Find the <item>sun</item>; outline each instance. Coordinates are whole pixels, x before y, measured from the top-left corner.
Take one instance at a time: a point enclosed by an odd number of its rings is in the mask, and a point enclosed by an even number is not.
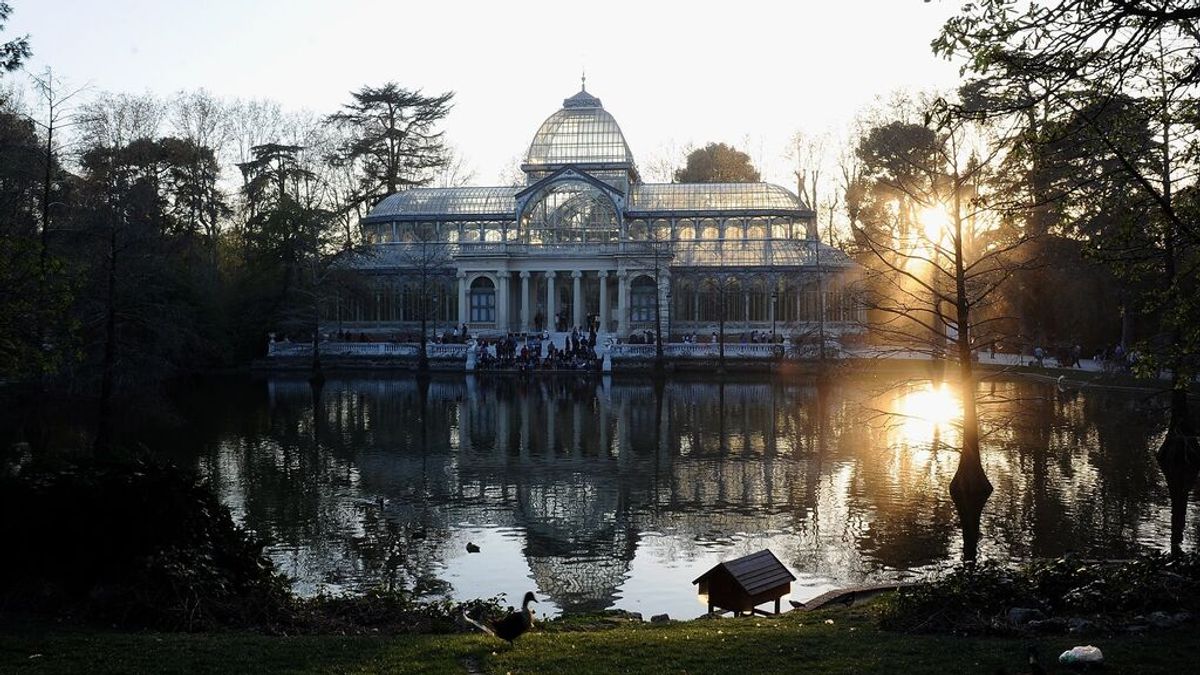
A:
[[[900,430],[902,438],[910,444],[916,446],[929,444],[936,433],[943,432],[961,417],[961,403],[952,388],[944,383],[938,385],[929,384],[902,394],[897,400],[895,411],[901,419]]]
[[[939,205],[922,208],[918,215],[918,219],[923,228],[925,236],[929,241],[936,242],[941,241],[951,229],[951,219],[945,208]]]

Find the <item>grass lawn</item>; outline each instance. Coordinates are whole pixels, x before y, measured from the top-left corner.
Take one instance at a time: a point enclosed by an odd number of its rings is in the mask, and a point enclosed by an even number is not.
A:
[[[604,630],[580,631],[552,625],[523,637],[513,648],[482,635],[366,636],[266,636],[242,633],[178,634],[112,632],[5,624],[0,631],[0,673],[274,673],[371,672],[404,673],[522,672],[527,673],[770,673],[777,672],[996,673],[1001,667],[1012,673],[1026,672],[1024,639],[911,636],[876,630],[869,606],[771,618],[726,619],[657,625],[631,624]],[[1200,626],[1193,624],[1140,636],[1077,638],[1064,636],[1038,640],[1044,663],[1054,673],[1058,653],[1076,644],[1095,644],[1104,650],[1110,673],[1191,673],[1200,659]]]

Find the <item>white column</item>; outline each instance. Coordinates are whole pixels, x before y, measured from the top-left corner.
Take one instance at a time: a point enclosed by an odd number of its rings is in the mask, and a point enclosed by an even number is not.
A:
[[[467,296],[468,298],[467,276],[466,272],[460,271],[456,274],[458,281],[458,322],[460,326],[468,323],[469,310]]]
[[[610,309],[608,299],[607,285],[608,271],[602,271],[598,272],[599,282],[600,327],[600,332],[608,332],[611,330],[610,323]]]
[[[583,273],[579,270],[574,270],[571,275],[573,280],[573,300],[572,309],[573,307],[572,318],[573,326],[582,327],[583,323],[583,308],[582,287],[581,285]]]
[[[510,273],[507,271],[496,271],[497,283],[496,329],[507,332],[509,327],[508,317],[510,305],[509,292],[509,287]]]
[[[555,285],[555,272],[549,270],[545,275],[547,283],[546,310],[545,325],[548,330],[554,330],[557,328],[554,322],[557,309],[555,305],[556,300]]]
[[[522,271],[518,274],[521,280],[521,307],[520,314],[521,330],[524,332],[531,332],[532,313],[530,303],[530,272],[526,271]]]
[[[628,273],[622,269],[617,272],[618,280],[618,333],[623,337],[627,336],[629,328],[628,324],[629,314],[627,305],[628,299]]]

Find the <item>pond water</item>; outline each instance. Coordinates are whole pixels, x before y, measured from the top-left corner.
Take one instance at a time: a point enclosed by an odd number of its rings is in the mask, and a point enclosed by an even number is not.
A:
[[[924,382],[852,375],[817,381],[671,379],[657,387],[650,381],[602,378],[525,379],[497,376],[417,380],[370,377],[329,380],[314,407],[314,393],[303,378],[226,382],[196,388],[180,405],[187,428],[175,433],[176,461],[194,466],[207,477],[240,523],[271,541],[270,554],[303,593],[356,591],[388,584],[461,600],[504,593],[510,603],[534,589],[546,614],[615,608],[687,619],[706,611],[690,582],[717,562],[769,547],[798,577],[790,597],[804,600],[840,585],[910,579],[953,563],[961,553],[961,536],[947,488],[957,463],[954,395]],[[983,515],[982,559],[1022,560],[1074,551],[1087,556],[1120,556],[1169,546],[1169,502],[1152,454],[1165,429],[1145,392],[1069,391],[1023,380],[981,384],[992,400],[984,424],[983,465],[996,488]],[[1195,546],[1198,529],[1190,522],[1184,546]]]

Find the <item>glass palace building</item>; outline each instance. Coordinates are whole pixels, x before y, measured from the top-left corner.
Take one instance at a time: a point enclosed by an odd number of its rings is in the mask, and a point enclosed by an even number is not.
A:
[[[466,323],[474,335],[598,326],[600,332],[621,335],[654,328],[657,309],[664,332],[710,334],[723,319],[727,336],[756,329],[794,335],[814,330],[823,307],[827,327],[835,331],[855,325],[859,312],[844,287],[855,266],[842,252],[818,242],[813,211],[786,188],[767,183],[646,183],[641,180],[632,154],[614,117],[585,89],[567,99],[536,131],[522,165],[526,183],[518,186],[409,189],[386,197],[362,220],[371,251],[353,264],[363,282],[357,292],[340,297],[333,311],[340,328],[369,333],[397,333],[415,329],[423,315],[442,331]]]

